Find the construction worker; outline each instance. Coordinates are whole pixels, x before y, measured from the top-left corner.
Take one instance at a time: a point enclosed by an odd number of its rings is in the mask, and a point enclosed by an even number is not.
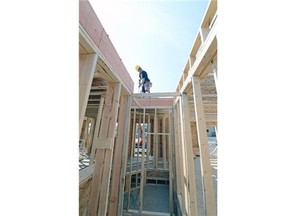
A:
[[[150,89],[152,82],[151,84],[149,77],[148,79],[148,75],[147,72],[142,69],[138,64],[135,68],[135,70],[139,72],[139,87],[141,87],[141,93],[150,93]]]

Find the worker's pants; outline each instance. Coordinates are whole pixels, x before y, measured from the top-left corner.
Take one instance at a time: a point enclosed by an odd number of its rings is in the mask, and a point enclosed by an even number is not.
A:
[[[150,89],[149,82],[147,81],[142,84],[142,88],[141,92],[143,93],[147,93],[145,92],[150,93]]]

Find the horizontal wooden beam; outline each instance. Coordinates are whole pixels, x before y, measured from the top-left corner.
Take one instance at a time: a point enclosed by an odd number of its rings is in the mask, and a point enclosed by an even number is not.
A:
[[[107,86],[91,86],[91,90],[107,90]]]
[[[170,135],[170,133],[159,133],[149,132],[146,134],[157,135]]]
[[[135,215],[147,216],[145,215],[150,216],[170,216],[170,215],[169,213],[155,212],[146,211],[142,211],[141,215],[138,210],[134,210],[130,209],[129,208],[128,213],[132,213],[133,215],[137,214]]]
[[[208,35],[204,44],[202,44],[202,49],[199,53],[192,67],[191,67],[185,80],[181,86],[180,93],[184,92],[186,88],[191,82],[192,76],[197,75],[202,77],[211,71],[203,69],[207,68],[207,64],[211,63],[210,62],[210,59],[212,59],[215,57],[217,50],[217,40],[216,36],[217,30],[217,19],[216,19],[213,26]]]
[[[90,95],[105,95],[107,93],[105,91],[101,92],[93,92],[93,91],[88,94]]]
[[[137,104],[133,101],[131,106],[137,108],[138,105],[140,105],[142,109],[143,108],[145,107],[145,109],[149,108],[153,109],[154,108],[163,107],[167,107],[169,108],[173,106],[173,98],[141,98],[137,98]]]
[[[135,98],[154,98],[169,97],[169,98],[173,97],[180,96],[180,93],[176,92],[165,92],[161,93],[144,93],[146,94],[142,93],[134,93],[133,96]]]
[[[172,107],[170,106],[145,106],[145,109],[153,109],[157,108],[157,110],[160,109],[158,110],[163,109],[169,109]],[[130,109],[139,108],[139,107],[134,105],[130,107],[132,108]],[[144,109],[144,106],[143,107]]]
[[[87,108],[95,108],[99,107],[99,104],[87,104]]]
[[[94,102],[97,101],[95,102],[100,102],[100,99],[88,99],[88,101]]]

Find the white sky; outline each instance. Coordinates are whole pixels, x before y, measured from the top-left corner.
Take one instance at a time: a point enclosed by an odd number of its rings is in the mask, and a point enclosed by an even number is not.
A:
[[[89,0],[102,24],[134,82],[134,92],[138,92],[138,74],[134,69],[136,65],[140,65],[147,73],[153,84],[150,92],[174,92],[182,74],[190,51],[192,47],[194,40],[208,3],[208,0],[174,1],[146,1],[128,1],[121,0],[117,1]]]

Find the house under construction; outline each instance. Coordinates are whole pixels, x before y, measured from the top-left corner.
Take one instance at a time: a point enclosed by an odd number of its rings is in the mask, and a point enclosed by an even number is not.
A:
[[[212,128],[217,135],[217,13],[217,0],[211,0],[208,5],[181,76],[175,86],[175,92],[138,94],[133,92],[134,84],[130,76],[97,16],[88,1],[79,1],[79,137],[79,215],[83,216],[159,215],[184,215],[191,216],[202,215],[213,216],[217,215],[217,144],[216,137],[208,137],[207,128]]]

